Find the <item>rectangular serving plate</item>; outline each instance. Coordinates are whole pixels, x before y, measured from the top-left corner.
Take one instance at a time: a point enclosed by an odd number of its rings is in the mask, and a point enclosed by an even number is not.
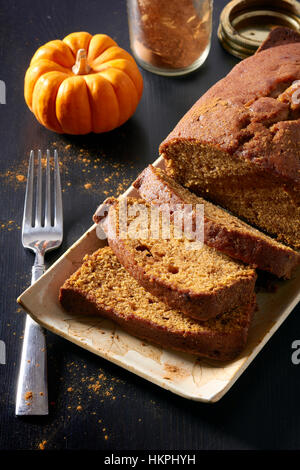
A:
[[[47,329],[92,352],[134,373],[163,388],[188,399],[205,402],[216,402],[224,396],[291,312],[300,300],[300,268],[290,281],[277,281],[278,286],[275,293],[266,292],[258,293],[257,297],[258,307],[249,334],[247,345],[241,355],[233,361],[222,363],[158,347],[129,335],[112,322],[101,318],[73,315],[63,309],[58,300],[59,289],[66,279],[81,265],[84,255],[92,253],[99,248],[107,244],[105,240],[100,240],[96,233],[95,224],[54,263],[38,281],[23,292],[18,299],[22,307],[39,323]],[[123,196],[137,196],[136,191],[131,185]],[[154,166],[163,168],[164,163],[161,157],[154,162]]]

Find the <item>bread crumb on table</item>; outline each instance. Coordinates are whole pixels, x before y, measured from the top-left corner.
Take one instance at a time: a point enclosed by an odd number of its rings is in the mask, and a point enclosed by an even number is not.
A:
[[[16,174],[16,178],[19,182],[23,182],[25,180],[25,176],[22,174],[18,174],[17,176]]]
[[[38,444],[39,451],[40,450],[44,450],[45,448],[46,443],[47,445],[47,440],[44,440]]]
[[[31,391],[27,391],[24,396],[24,397],[26,401],[31,400],[32,400],[33,396],[33,392]]]

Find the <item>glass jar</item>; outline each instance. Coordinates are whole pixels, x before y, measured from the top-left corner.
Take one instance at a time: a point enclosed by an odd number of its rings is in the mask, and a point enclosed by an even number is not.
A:
[[[213,0],[127,0],[130,42],[132,51],[138,63],[147,70],[161,75],[172,76],[184,75],[195,70],[203,64],[209,53],[211,37]]]

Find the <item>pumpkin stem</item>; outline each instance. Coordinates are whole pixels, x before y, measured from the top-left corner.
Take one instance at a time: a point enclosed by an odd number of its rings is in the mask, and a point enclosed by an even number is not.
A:
[[[88,64],[87,59],[87,54],[85,49],[78,49],[76,57],[76,61],[72,68],[72,70],[75,75],[79,75],[88,74],[91,68]]]

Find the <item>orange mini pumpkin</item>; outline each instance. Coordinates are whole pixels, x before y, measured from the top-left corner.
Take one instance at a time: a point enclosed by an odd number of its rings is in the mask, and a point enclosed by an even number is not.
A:
[[[143,79],[133,58],[129,53],[119,47],[114,40],[104,34],[97,34],[93,36],[86,32],[71,33],[62,40],[53,40],[40,47],[34,55],[26,73],[24,90],[26,103],[42,125],[58,133],[76,134],[99,133],[109,131],[126,122],[134,113],[142,94],[143,86]]]

